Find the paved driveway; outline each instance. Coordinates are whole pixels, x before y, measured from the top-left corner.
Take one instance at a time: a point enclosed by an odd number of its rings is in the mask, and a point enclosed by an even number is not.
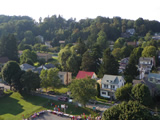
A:
[[[6,89],[10,89],[10,86],[6,85],[2,83],[0,83],[0,87],[4,87]]]
[[[70,118],[62,117],[60,117],[56,115],[49,113],[45,113],[44,115],[33,119],[31,120],[72,120]]]

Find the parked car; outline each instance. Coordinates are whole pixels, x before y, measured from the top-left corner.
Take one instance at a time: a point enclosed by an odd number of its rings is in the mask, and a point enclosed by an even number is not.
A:
[[[48,91],[47,94],[55,95],[55,92],[53,91]]]
[[[59,97],[58,100],[67,102],[68,100],[68,98],[66,97]]]

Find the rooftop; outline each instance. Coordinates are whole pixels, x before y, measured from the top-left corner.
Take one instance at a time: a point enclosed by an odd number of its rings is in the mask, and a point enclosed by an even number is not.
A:
[[[94,73],[94,72],[81,71],[79,71],[76,77],[76,79],[81,79],[89,77],[92,77]]]

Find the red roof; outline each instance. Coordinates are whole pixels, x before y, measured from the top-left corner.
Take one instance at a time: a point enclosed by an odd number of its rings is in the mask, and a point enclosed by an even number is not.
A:
[[[82,79],[88,77],[92,77],[94,73],[95,72],[89,72],[83,71],[79,71],[76,77],[76,79]]]

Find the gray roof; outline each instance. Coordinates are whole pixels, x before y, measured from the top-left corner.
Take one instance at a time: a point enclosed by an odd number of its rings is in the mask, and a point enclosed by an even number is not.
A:
[[[46,67],[48,69],[56,67],[54,66],[56,65],[50,63],[43,66]]]
[[[104,75],[104,77],[102,79],[101,83],[105,83],[104,84],[106,83],[111,84],[118,84],[121,79],[122,81],[122,76],[110,75]],[[106,81],[109,80],[108,82]],[[109,82],[110,81],[112,82]]]
[[[153,57],[141,57],[140,56],[139,61],[149,61],[153,60]]]
[[[24,70],[27,69],[25,70],[30,69],[35,69],[35,67],[29,64],[25,63],[21,65],[20,64],[20,68],[23,70]]]
[[[40,75],[43,68],[36,68],[32,71],[37,72],[38,72]]]

